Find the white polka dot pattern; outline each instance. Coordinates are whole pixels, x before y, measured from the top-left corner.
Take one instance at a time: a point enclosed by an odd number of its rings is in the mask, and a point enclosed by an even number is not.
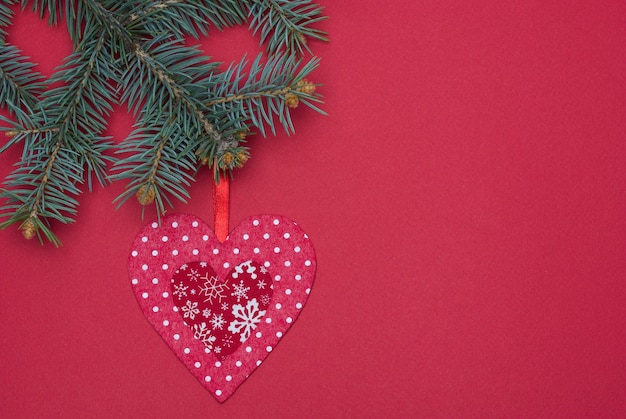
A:
[[[134,293],[145,316],[186,367],[218,401],[223,402],[230,396],[276,347],[279,342],[296,320],[308,297],[314,278],[316,265],[313,247],[307,235],[292,221],[282,216],[264,215],[251,217],[245,220],[231,232],[224,243],[219,242],[210,227],[196,217],[183,214],[176,214],[162,218],[160,227],[154,222],[147,225],[139,233],[133,243],[129,258],[129,272]],[[186,263],[206,261],[220,278],[224,278],[234,267],[247,260],[257,260],[267,269],[274,288],[274,295],[263,319],[243,345],[224,359],[216,357],[202,342],[194,337],[194,333],[185,323],[174,302],[170,284],[176,270]]]

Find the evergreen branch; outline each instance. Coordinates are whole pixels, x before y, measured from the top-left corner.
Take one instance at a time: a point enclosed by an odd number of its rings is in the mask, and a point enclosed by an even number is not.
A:
[[[254,0],[249,10],[250,26],[254,33],[261,33],[261,43],[268,43],[267,47],[270,54],[274,54],[281,51],[303,55],[305,51],[311,52],[310,48],[307,43],[307,38],[312,38],[327,41],[327,34],[323,31],[310,26],[327,18],[322,13],[323,7],[316,5],[310,0]]]
[[[82,181],[82,168],[76,164],[74,153],[70,150],[65,149],[60,141],[52,147],[46,147],[40,146],[34,147],[27,161],[22,161],[19,167],[8,176],[6,182],[7,188],[1,190],[0,195],[6,199],[8,203],[0,208],[0,218],[9,218],[0,225],[3,229],[15,223],[21,222],[23,234],[39,234],[39,228],[54,243],[58,246],[59,242],[49,228],[51,219],[64,223],[72,223],[79,202],[71,196],[78,196],[80,192],[76,185]],[[27,232],[24,226],[30,226],[34,231]]]
[[[215,175],[243,165],[250,155],[242,145],[250,127],[257,127],[264,136],[268,127],[273,134],[278,120],[287,133],[294,132],[289,109],[303,103],[322,113],[314,104],[321,101],[314,85],[304,78],[319,64],[315,57],[305,64],[294,57],[308,51],[307,38],[325,39],[325,33],[310,26],[324,18],[322,8],[307,0],[142,0],[130,2],[111,0],[32,0],[32,8],[53,25],[64,15],[75,50],[46,85],[17,50],[5,44],[2,28],[9,24],[12,13],[9,7],[18,0],[0,0],[0,104],[8,107],[16,121],[0,117],[8,126],[0,129],[11,138],[0,151],[18,142],[24,142],[24,151],[18,166],[7,178],[0,194],[7,202],[0,209],[1,229],[18,222],[25,237],[44,237],[59,246],[59,241],[51,230],[51,222],[71,223],[78,207],[79,187],[86,181],[91,190],[93,175],[102,185],[111,179],[128,181],[127,189],[116,200],[120,206],[134,194],[143,206],[154,201],[159,217],[172,197],[185,202],[198,162],[214,167]],[[184,37],[206,35],[211,27],[219,28],[243,23],[249,17],[250,28],[259,33],[271,56],[263,66],[258,56],[247,74],[245,60],[222,72],[196,49],[185,46]],[[119,161],[106,155],[113,145],[103,135],[113,103],[125,102],[140,120],[132,133],[118,148]],[[112,176],[106,177],[107,163],[113,161]],[[20,0],[25,8],[28,0]]]
[[[258,56],[252,64],[247,77],[244,70],[247,65],[247,60],[243,60],[237,65],[232,65],[223,73],[211,74],[209,81],[211,88],[209,92],[210,98],[205,105],[213,114],[244,121],[254,126],[265,136],[267,125],[275,135],[275,117],[279,121],[287,133],[293,133],[294,129],[290,115],[289,108],[294,108],[301,102],[322,113],[324,113],[311,102],[321,102],[321,96],[315,93],[315,86],[304,79],[318,66],[319,60],[314,58],[302,66],[302,61],[287,55],[279,54],[269,58],[264,67],[261,63],[262,55]]]
[[[7,118],[0,116],[0,121],[1,121],[8,126],[0,127],[0,131],[4,132],[6,136],[10,138],[8,142],[2,147],[0,147],[0,154],[2,153],[15,144],[23,141],[24,143],[22,159],[24,159],[35,140],[42,135],[49,135],[60,130],[57,128],[36,128],[28,129],[17,123]]]
[[[48,21],[50,25],[56,25],[58,21],[63,15],[63,8],[65,1],[59,0],[31,0],[32,5],[31,8],[34,11],[39,11],[39,16],[42,20],[48,14]],[[26,7],[30,0],[21,0],[22,9]]]
[[[167,32],[181,38],[189,34],[197,39],[201,36],[207,36],[211,26],[219,28],[241,24],[247,19],[247,9],[241,1],[229,0],[220,2],[201,0],[163,0],[151,2],[145,10],[133,15],[133,19],[142,19],[144,27],[155,36]]]
[[[185,47],[180,40],[174,39],[163,40],[158,38],[141,47],[136,47],[134,53],[137,59],[128,66],[121,84],[136,87],[124,91],[121,101],[126,101],[136,115],[140,107],[152,114],[152,109],[169,110],[179,118],[179,123],[186,128],[186,135],[193,137],[204,134],[212,140],[219,143],[222,139],[222,135],[204,113],[201,102],[197,97],[199,83],[205,73],[215,68],[217,64],[203,64],[204,59],[195,48]]]
[[[126,154],[125,158],[121,159],[114,165],[112,179],[117,180],[129,179],[129,183],[125,192],[115,199],[119,207],[131,197],[135,195],[142,205],[156,204],[158,217],[165,212],[165,203],[171,206],[170,195],[184,202],[190,197],[186,189],[194,179],[190,173],[195,168],[196,158],[190,145],[191,141],[184,133],[180,126],[175,123],[175,118],[157,114],[156,119],[160,122],[155,126],[148,126],[143,123],[139,124],[118,150],[118,154]],[[144,118],[154,122],[155,116],[147,114]]]
[[[13,11],[8,7],[16,3],[16,0],[3,0],[0,4],[0,45],[4,45],[6,41],[7,31],[6,33],[5,28],[9,26],[11,22],[13,15]]]
[[[59,242],[49,229],[50,219],[65,223],[72,222],[79,202],[73,197],[80,194],[79,184],[84,183],[85,171],[90,189],[93,174],[102,185],[106,182],[106,163],[112,159],[104,154],[112,146],[107,140],[99,135],[106,127],[106,118],[111,110],[111,102],[115,100],[113,89],[110,84],[110,78],[115,79],[116,70],[109,66],[113,60],[105,47],[104,36],[84,43],[85,50],[75,51],[49,80],[49,84],[57,86],[42,93],[36,112],[32,118],[32,126],[14,126],[16,134],[15,139],[23,139],[27,145],[18,168],[11,173],[5,182],[6,187],[1,195],[8,199],[8,204],[0,209],[0,217],[9,217],[1,226],[5,227],[21,221],[24,234],[33,230],[39,235],[39,228],[54,244]]]
[[[38,97],[42,94],[43,88],[43,75],[33,70],[36,65],[28,61],[21,55],[21,51],[12,45],[4,44],[0,46],[0,106],[6,106],[10,114],[15,116],[20,123],[26,124],[30,124],[30,116],[38,102]]]
[[[99,37],[105,37],[112,41],[112,44],[118,44],[114,40],[125,39],[126,33],[117,19],[113,17],[113,13],[108,10],[99,2],[91,0],[66,0],[64,7],[65,11],[65,18],[70,37],[74,43],[75,48],[79,45],[82,40],[90,37],[90,35],[96,35]],[[98,33],[92,33],[91,29],[96,29]],[[127,2],[117,2],[122,4]]]
[[[41,108],[50,109],[46,115],[41,115],[39,121],[43,129],[49,130],[52,134],[52,141],[61,141],[62,146],[76,152],[77,163],[84,163],[87,170],[88,183],[91,187],[91,177],[93,173],[103,186],[106,182],[106,162],[112,159],[104,154],[111,146],[107,139],[101,136],[107,125],[106,119],[112,110],[112,103],[116,101],[114,89],[111,84],[119,82],[118,70],[111,66],[112,59],[111,54],[105,47],[104,36],[85,44],[86,50],[73,53],[59,71],[50,79],[50,83],[65,83],[60,86],[50,89],[42,96]]]

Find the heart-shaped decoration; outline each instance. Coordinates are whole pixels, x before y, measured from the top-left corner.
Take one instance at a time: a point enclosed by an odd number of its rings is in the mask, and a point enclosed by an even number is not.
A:
[[[145,316],[190,372],[221,402],[225,401],[263,361],[275,347],[298,317],[309,295],[315,274],[315,254],[309,238],[296,223],[282,216],[264,215],[248,218],[232,231],[223,243],[219,242],[211,228],[198,218],[184,214],[176,214],[162,218],[160,227],[157,222],[150,223],[141,230],[134,241],[129,259],[129,272],[134,293]]]

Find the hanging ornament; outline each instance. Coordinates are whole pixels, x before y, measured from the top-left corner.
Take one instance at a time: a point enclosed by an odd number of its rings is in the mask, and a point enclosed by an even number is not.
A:
[[[248,217],[229,233],[228,227],[229,201],[228,178],[222,177],[214,188],[215,216],[215,232],[200,218],[186,214],[169,215],[144,227],[135,238],[129,259],[129,272],[134,293],[144,315],[180,360],[197,379],[220,402],[225,401],[263,361],[273,350],[296,320],[308,298],[313,283],[316,265],[314,250],[309,238],[297,224],[285,217],[276,215],[263,215]]]

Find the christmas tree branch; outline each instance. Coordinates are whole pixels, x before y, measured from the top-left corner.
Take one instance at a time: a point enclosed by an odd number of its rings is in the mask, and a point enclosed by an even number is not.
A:
[[[22,222],[21,228],[25,236],[32,236],[43,227],[45,236],[55,242],[59,242],[49,230],[47,217],[65,223],[72,222],[79,202],[70,195],[78,195],[80,191],[77,185],[83,182],[86,168],[88,182],[90,189],[92,173],[104,185],[106,181],[106,162],[112,159],[104,154],[110,146],[106,139],[98,135],[106,128],[106,117],[110,111],[114,95],[108,79],[114,75],[108,65],[111,60],[104,50],[104,38],[97,38],[85,44],[85,51],[76,51],[50,80],[48,84],[59,85],[43,93],[32,121],[37,128],[21,127],[14,131],[28,144],[18,168],[8,177],[1,195],[9,201],[0,211],[0,217],[9,217],[2,225],[3,229],[16,222]]]
[[[162,115],[155,116],[149,115],[145,117],[152,121],[158,120],[156,126],[139,125],[122,145],[118,153],[129,154],[126,158],[119,161],[113,169],[117,172],[114,176],[116,180],[129,179],[130,181],[126,191],[116,199],[118,207],[134,195],[142,205],[156,204],[158,217],[165,211],[165,203],[172,205],[167,195],[171,195],[184,202],[189,196],[186,190],[193,178],[190,173],[195,168],[196,160],[191,148],[189,139],[175,122],[175,118]]]
[[[310,0],[255,0],[250,6],[250,27],[255,33],[259,32],[261,36],[261,43],[267,42],[268,53],[274,54],[280,51],[302,54],[306,52],[311,52],[307,42],[307,37],[327,41],[326,32],[311,27],[312,24],[327,18],[322,14],[323,8],[315,4]]]
[[[0,194],[7,201],[0,209],[0,218],[7,218],[0,226],[4,228],[19,222],[24,237],[46,237],[58,246],[59,242],[51,230],[51,221],[70,223],[76,213],[81,186],[86,180],[90,190],[94,174],[102,185],[111,180],[127,180],[127,190],[116,199],[119,206],[134,195],[143,206],[153,202],[160,217],[171,197],[185,201],[199,163],[213,167],[215,175],[243,165],[250,156],[243,144],[250,128],[255,127],[265,136],[268,129],[275,134],[277,122],[290,134],[294,131],[289,110],[302,103],[322,113],[314,104],[321,101],[314,85],[304,78],[319,64],[316,58],[304,63],[295,57],[309,50],[306,38],[325,39],[325,33],[310,26],[323,18],[320,7],[307,0],[141,0],[130,2],[111,0],[31,0],[32,8],[52,24],[65,17],[74,48],[73,52],[46,84],[15,47],[6,45],[4,28],[11,22],[12,10],[6,6],[16,4],[18,0],[0,0],[0,105],[6,106],[15,120],[2,118],[8,127],[1,128],[9,138],[0,152],[19,142],[24,142],[24,150],[18,166],[7,178]],[[196,49],[185,46],[184,37],[206,35],[211,27],[222,28],[247,21],[267,45],[269,56],[265,65],[258,56],[246,74],[246,60],[222,72]],[[125,102],[138,120],[132,134],[118,146],[115,159],[109,154],[113,146],[103,135],[112,106]],[[111,175],[106,175],[108,162],[114,162]],[[21,0],[23,8],[30,2]]]
[[[205,133],[214,141],[219,143],[221,140],[221,135],[210,121],[206,117],[200,107],[201,106],[195,98],[179,83],[175,80],[175,76],[167,73],[166,67],[151,55],[141,48],[137,46],[135,53],[141,62],[152,74],[170,94],[171,99],[180,103],[196,120],[198,126],[201,126]],[[177,41],[169,45],[177,49],[181,47]],[[165,99],[170,101],[170,98]]]
[[[208,35],[210,27],[222,28],[244,23],[247,16],[247,9],[243,2],[232,0],[219,2],[202,0],[189,0],[185,1],[175,0],[164,0],[152,3],[146,10],[139,12],[132,17],[135,19],[144,18],[144,26],[155,35],[162,29],[162,21],[168,21],[168,30],[178,37],[183,37],[189,34],[196,38]]]
[[[25,237],[29,239],[37,235],[41,239],[41,233],[57,246],[61,243],[50,229],[50,218],[65,223],[74,222],[67,214],[75,215],[78,202],[69,195],[77,196],[80,192],[76,185],[82,181],[81,169],[76,163],[73,154],[62,147],[62,143],[58,142],[50,149],[39,147],[32,150],[28,166],[21,166],[7,178],[7,184],[14,188],[1,190],[9,202],[0,209],[3,216],[9,215],[8,220],[0,224],[0,228],[5,228],[15,223],[21,223],[20,227]]]
[[[13,15],[13,11],[8,7],[16,3],[16,0],[3,0],[0,4],[0,45],[5,45],[5,40],[7,33],[5,29],[7,27],[10,25]]]
[[[243,60],[237,65],[231,65],[228,70],[222,73],[212,74],[209,79],[211,84],[210,97],[205,106],[210,109],[212,113],[221,114],[237,119],[254,126],[265,136],[267,125],[272,133],[276,134],[274,117],[278,119],[287,133],[293,133],[294,129],[289,113],[289,108],[296,108],[299,103],[303,103],[322,113],[312,102],[321,102],[321,97],[315,93],[316,86],[305,79],[318,65],[319,61],[314,58],[302,66],[302,61],[285,54],[270,56],[265,66],[261,63],[262,55],[258,56],[252,64],[246,78],[245,69],[247,65],[247,60]]]
[[[30,123],[30,115],[38,102],[38,98],[41,94],[43,90],[43,77],[38,72],[34,71],[35,64],[29,62],[21,55],[21,51],[12,45],[1,44],[0,47],[0,105],[6,106],[10,114],[15,116],[20,123],[26,124]]]

